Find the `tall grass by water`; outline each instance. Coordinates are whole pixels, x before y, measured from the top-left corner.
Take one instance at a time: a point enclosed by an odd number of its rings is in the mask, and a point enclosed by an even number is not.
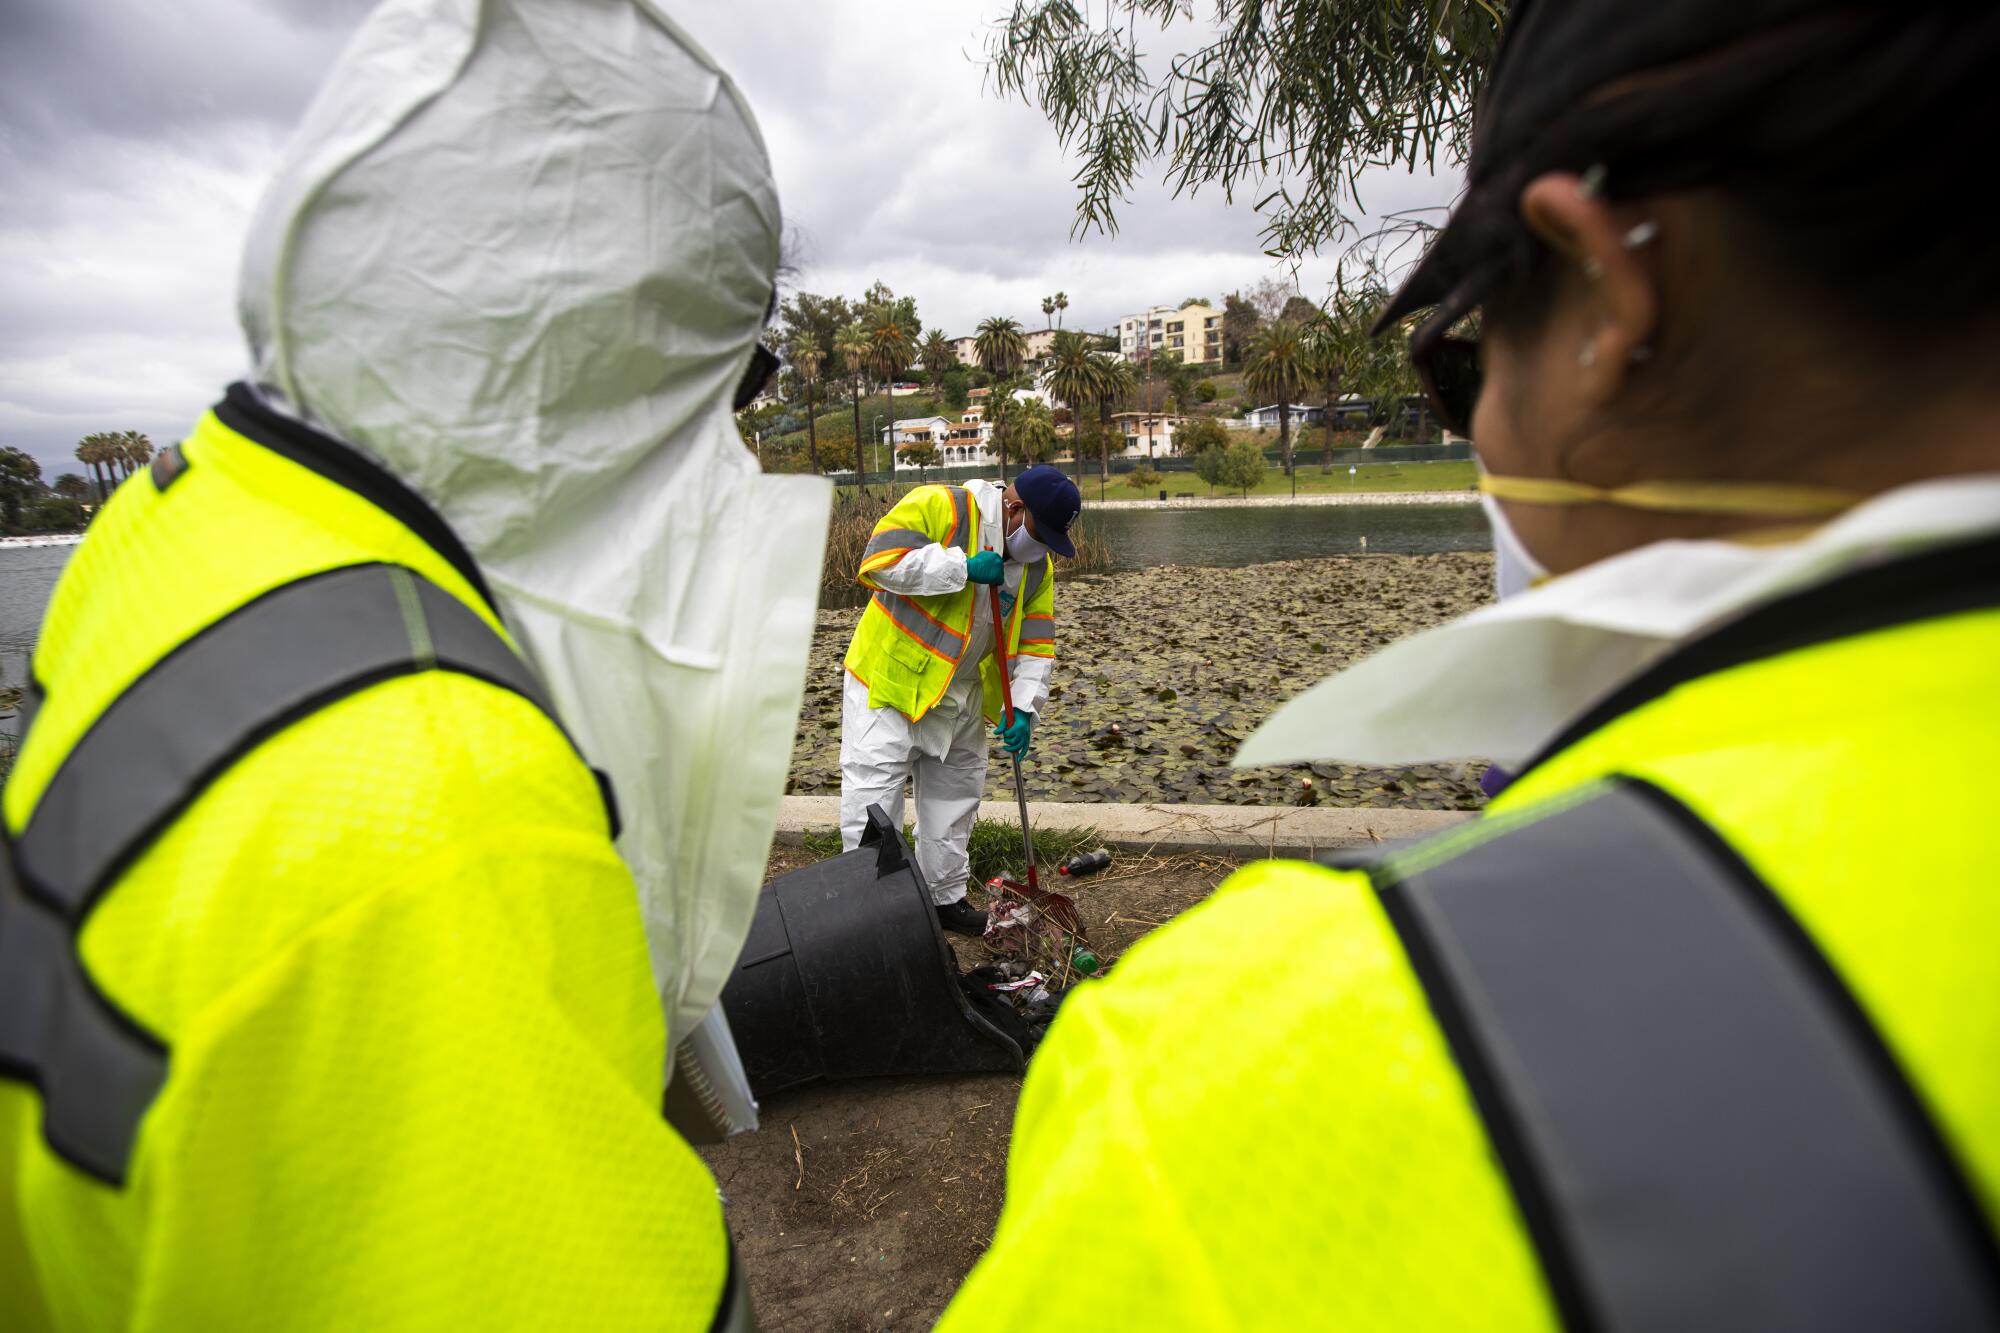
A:
[[[885,494],[879,491],[858,497],[844,496],[836,501],[829,526],[821,588],[821,605],[828,608],[861,605],[868,594],[855,582],[855,574],[873,530],[901,493]],[[1077,552],[1074,558],[1055,560],[1058,580],[1106,571],[1112,566],[1112,548],[1094,526],[1087,510],[1070,531]]]

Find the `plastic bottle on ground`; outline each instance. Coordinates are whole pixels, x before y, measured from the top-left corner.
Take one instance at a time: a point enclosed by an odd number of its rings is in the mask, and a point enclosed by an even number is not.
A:
[[[1095,873],[1107,867],[1111,861],[1111,853],[1106,849],[1100,849],[1076,853],[1058,867],[1058,873],[1065,876],[1080,877]]]

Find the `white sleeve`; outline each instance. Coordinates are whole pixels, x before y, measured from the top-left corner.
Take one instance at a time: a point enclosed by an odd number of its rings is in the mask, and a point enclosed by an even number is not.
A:
[[[895,564],[872,571],[869,576],[877,586],[890,592],[907,596],[936,595],[960,591],[967,582],[965,553],[959,548],[933,543],[927,546],[910,550]]]
[[[1010,660],[1010,677],[1013,703],[1018,710],[1038,715],[1047,694],[1054,658],[1018,655]]]

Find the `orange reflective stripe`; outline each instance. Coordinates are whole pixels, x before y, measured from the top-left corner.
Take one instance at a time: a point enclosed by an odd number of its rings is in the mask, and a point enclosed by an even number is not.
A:
[[[891,551],[882,552],[863,561],[857,573],[857,578],[865,580],[866,576],[880,570],[894,566],[906,555],[911,548],[902,548]]]
[[[948,654],[940,649],[947,637],[957,641],[957,653],[962,654],[966,636],[931,616],[911,599],[883,591],[877,591],[873,603],[882,610],[896,627],[944,661],[956,663],[958,654]]]

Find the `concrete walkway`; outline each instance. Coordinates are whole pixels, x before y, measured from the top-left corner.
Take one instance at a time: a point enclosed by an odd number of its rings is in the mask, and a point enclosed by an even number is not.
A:
[[[1035,826],[1048,829],[1093,828],[1106,846],[1163,852],[1199,851],[1242,856],[1284,854],[1309,856],[1319,850],[1421,838],[1473,817],[1465,812],[1327,807],[1029,802],[1029,818]],[[797,846],[807,834],[837,831],[839,814],[838,796],[787,796],[781,800],[776,841]],[[1012,802],[983,802],[979,818],[1014,823],[1019,811]]]

